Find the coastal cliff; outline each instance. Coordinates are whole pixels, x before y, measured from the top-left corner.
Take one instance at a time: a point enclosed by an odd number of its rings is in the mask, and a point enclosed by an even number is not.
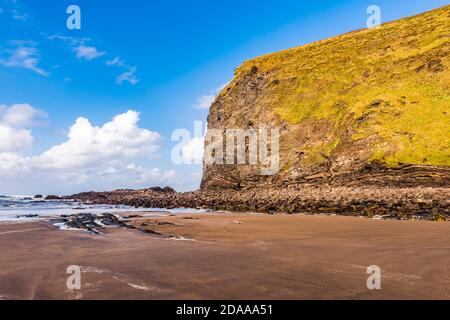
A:
[[[279,129],[279,171],[274,175],[261,175],[261,164],[222,164],[205,162],[201,190],[179,194],[170,188],[154,188],[139,190],[121,190],[99,193],[91,192],[70,196],[81,201],[92,203],[123,204],[138,207],[169,208],[199,208],[240,212],[336,214],[399,219],[423,219],[441,221],[450,220],[450,5],[436,10],[383,25],[375,29],[358,31],[296,48],[260,57],[246,62],[236,70],[234,79],[219,95],[211,107],[208,119],[208,132],[219,132],[223,144],[227,139],[226,129],[245,131],[272,128]],[[246,152],[253,147],[247,140]]]
[[[220,94],[212,106],[208,119],[208,130],[280,128],[279,173],[272,176],[260,175],[260,165],[245,165],[205,164],[202,190],[225,189],[242,189],[265,186],[282,187],[309,184],[318,185],[416,187],[450,186],[450,5],[430,12],[386,24],[374,29],[361,30],[296,48],[248,60],[236,70],[234,79]]]

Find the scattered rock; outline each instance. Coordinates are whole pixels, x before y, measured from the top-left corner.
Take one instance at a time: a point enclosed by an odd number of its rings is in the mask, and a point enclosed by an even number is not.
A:
[[[20,215],[16,216],[17,219],[24,218],[37,218],[40,216],[36,214],[27,214],[25,215]]]
[[[175,226],[177,225],[171,222],[161,221],[163,222],[159,222],[156,224],[160,226],[167,225]]]
[[[140,218],[143,216],[139,215],[130,215],[128,216],[123,218],[127,219]]]
[[[64,199],[60,197],[55,195],[49,195],[45,197],[45,200],[61,200]]]
[[[151,229],[146,229],[141,231],[144,233],[145,233],[149,234],[162,236],[163,234]]]
[[[78,229],[97,234],[101,234],[100,230],[105,228],[114,226],[128,228],[135,228],[124,223],[124,222],[114,215],[109,213],[99,214],[83,213],[68,216],[66,215],[60,217],[56,219],[52,219],[51,222],[62,229]]]

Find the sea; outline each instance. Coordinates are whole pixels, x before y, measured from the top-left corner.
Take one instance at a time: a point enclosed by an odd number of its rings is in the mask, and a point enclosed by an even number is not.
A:
[[[206,212],[206,210],[180,208],[176,209],[150,208],[138,208],[121,205],[97,205],[84,203],[72,200],[46,200],[42,198],[36,198],[32,196],[18,195],[0,195],[0,222],[26,222],[55,217],[80,213],[89,213],[98,214],[102,213],[135,212],[142,212],[146,216],[161,216],[175,214],[200,213]]]

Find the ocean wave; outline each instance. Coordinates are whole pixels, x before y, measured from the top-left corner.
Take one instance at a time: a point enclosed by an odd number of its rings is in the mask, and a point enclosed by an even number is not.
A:
[[[163,215],[193,213],[203,213],[207,210],[202,210],[179,208],[172,209],[154,208],[138,208],[121,205],[96,205],[83,203],[71,200],[50,200],[36,199],[32,197],[14,195],[16,196],[0,196],[0,222],[21,222],[30,221],[38,219],[45,219],[52,218],[63,215],[69,215],[81,213],[97,213],[132,212],[142,212],[151,215]]]

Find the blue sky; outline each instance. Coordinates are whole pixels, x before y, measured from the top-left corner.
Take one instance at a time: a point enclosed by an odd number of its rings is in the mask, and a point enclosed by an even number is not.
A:
[[[145,1],[141,0],[114,1],[98,0],[0,0],[0,134],[0,194],[67,193],[88,190],[106,190],[124,187],[135,188],[169,184],[180,190],[193,190],[199,186],[202,165],[175,165],[171,160],[171,150],[177,144],[169,139],[176,128],[185,128],[193,132],[194,121],[206,121],[208,102],[219,88],[232,79],[234,69],[245,60],[259,55],[292,47],[365,27],[367,18],[366,8],[373,3],[380,6],[384,22],[419,13],[445,5],[449,1],[429,0],[366,1],[236,0]],[[81,8],[81,30],[68,30],[66,26],[66,8],[74,3]],[[122,132],[130,137],[122,140],[116,136]],[[111,120],[122,113],[126,116]],[[133,141],[132,135],[143,140]],[[82,116],[89,124],[78,120]]]

